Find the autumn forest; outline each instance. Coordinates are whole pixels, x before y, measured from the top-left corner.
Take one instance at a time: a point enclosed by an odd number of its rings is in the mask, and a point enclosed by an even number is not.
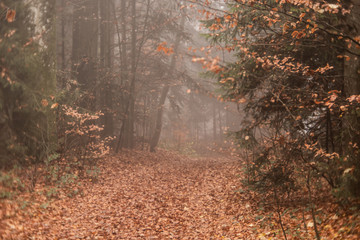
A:
[[[0,0],[0,239],[222,239],[230,240],[271,239],[360,239],[360,0]]]

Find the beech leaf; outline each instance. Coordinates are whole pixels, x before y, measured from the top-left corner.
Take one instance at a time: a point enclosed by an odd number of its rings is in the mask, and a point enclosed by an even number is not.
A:
[[[7,12],[6,16],[6,20],[10,23],[15,21],[16,11],[11,9],[8,9]]]

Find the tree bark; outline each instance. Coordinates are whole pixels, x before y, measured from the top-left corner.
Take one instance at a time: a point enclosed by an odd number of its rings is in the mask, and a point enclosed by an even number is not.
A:
[[[96,58],[98,54],[98,31],[97,27],[98,9],[98,0],[89,0],[81,1],[77,0],[78,4],[74,7],[73,30],[73,37],[72,56],[73,64],[77,64],[84,56]]]
[[[161,96],[159,102],[156,121],[155,130],[152,137],[150,144],[150,150],[151,152],[155,152],[155,148],[157,147],[160,137],[162,126],[162,120],[163,110],[166,98],[170,88],[170,84],[166,84],[162,90]]]
[[[94,111],[96,109],[95,102],[97,75],[96,60],[98,56],[98,6],[98,0],[87,0],[83,1],[77,0],[74,9],[73,17],[72,46],[72,65],[73,71],[82,91],[85,92],[85,96],[80,103],[81,107]]]
[[[131,3],[131,59],[131,74],[130,72],[131,77],[129,101],[127,109],[128,109],[127,114],[126,112],[127,117],[127,121],[125,121],[125,132],[124,137],[125,135],[124,147],[130,148],[134,148],[134,126],[135,116],[134,112],[135,108],[135,103],[136,97],[135,98],[136,75],[136,59],[137,53],[136,49],[137,37],[136,6],[136,0],[132,0]]]
[[[219,140],[222,141],[223,137],[223,131],[222,120],[221,105],[219,105],[218,108],[218,112],[219,122],[218,120],[219,126]]]
[[[345,81],[344,85],[346,96],[348,97],[352,95],[356,95],[360,94],[360,58],[357,56],[350,53],[346,53],[351,59],[344,59],[344,77],[345,75],[344,81]],[[351,13],[347,15],[346,21],[351,30],[350,31],[349,35],[355,38],[359,35],[360,27],[360,0],[351,0],[352,6]],[[360,54],[360,49],[354,44],[352,44],[349,49],[352,52],[356,54]]]
[[[71,67],[70,65],[72,52],[72,29],[73,25],[72,16],[72,9],[67,2],[69,0],[56,0],[56,37],[57,69],[57,89],[64,89],[66,86],[66,80],[70,78],[69,76]]]
[[[217,132],[216,123],[216,106],[214,101],[213,106],[213,139],[215,143],[217,139],[217,134],[216,130]]]
[[[360,95],[360,60],[359,56],[352,54],[347,52],[346,55],[349,57],[344,59],[344,87],[345,97],[347,98],[353,95]],[[354,144],[360,140],[353,138],[357,135],[355,134],[360,132],[360,122],[357,116],[357,113],[351,112],[348,111],[345,116],[343,120],[343,150],[345,154],[352,151],[352,147],[348,144],[351,142]],[[347,34],[355,38],[359,34],[360,28],[360,0],[352,0],[348,1],[354,6],[351,9],[351,13],[347,15],[345,20],[347,25],[349,29]],[[351,45],[347,45],[350,51],[356,54],[360,55],[360,49],[353,44]]]
[[[125,114],[120,131],[116,148],[116,153],[123,147],[132,148],[134,144],[134,113],[135,97],[136,75],[136,46],[137,38],[136,29],[137,25],[136,20],[136,0],[131,0],[131,26],[132,30],[131,35],[131,83],[130,83],[128,99],[125,105]],[[122,48],[122,52],[126,52],[125,42],[126,32],[125,22],[122,22],[122,41],[123,45]],[[126,64],[122,68],[122,76],[127,78],[127,63],[126,60],[121,64]],[[125,14],[126,1],[122,0],[121,5],[122,10],[120,11]],[[122,21],[125,21],[125,17],[122,15]]]
[[[350,180],[351,182],[347,184],[350,191],[354,196],[360,196],[360,163],[358,160],[360,157],[360,152],[354,146],[360,144],[360,125],[359,112],[354,109],[352,109],[345,112],[342,123],[342,151],[344,156],[349,156],[348,162],[356,169],[353,174],[353,177],[357,180]],[[355,54],[353,54],[346,52],[347,57],[344,61],[344,87],[345,97],[347,98],[353,95],[360,95],[360,49],[355,44],[347,45],[348,49]],[[345,20],[348,27],[348,35],[354,38],[358,37],[360,29],[360,0],[351,0],[349,1],[352,5],[351,13],[347,15]]]
[[[100,53],[100,68],[102,80],[101,85],[101,95],[102,108],[104,112],[104,116],[102,118],[102,123],[104,126],[103,136],[112,136],[114,130],[113,117],[111,111],[113,108],[112,95],[112,86],[113,84],[111,75],[112,69],[112,51],[111,51],[113,43],[112,38],[113,30],[112,32],[111,14],[110,10],[113,5],[111,0],[101,0],[100,3]]]
[[[158,144],[160,138],[162,126],[162,120],[163,110],[166,98],[170,88],[170,84],[168,81],[164,86],[162,90],[161,96],[158,105],[156,123],[154,132],[150,141],[150,150],[151,152],[155,152],[155,150]],[[178,32],[176,35],[175,41],[174,54],[173,54],[171,59],[170,66],[167,76],[169,78],[171,78],[173,74],[175,68],[177,55],[178,55],[178,48],[180,43],[181,37],[182,32]],[[180,25],[181,31],[183,30],[185,22],[185,16],[182,16]]]

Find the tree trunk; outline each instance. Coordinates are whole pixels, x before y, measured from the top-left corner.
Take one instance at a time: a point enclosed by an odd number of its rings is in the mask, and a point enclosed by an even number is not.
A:
[[[206,129],[207,131],[206,127],[207,129],[206,124],[206,117],[204,117],[203,124],[203,135],[204,133],[203,139],[206,140],[207,138],[207,132]]]
[[[160,99],[158,104],[157,115],[154,133],[150,141],[150,151],[155,153],[155,149],[157,146],[160,138],[162,125],[162,120],[163,110],[166,98],[170,88],[170,85],[168,81],[163,88],[162,91]],[[171,78],[173,74],[175,68],[178,51],[178,48],[180,43],[181,37],[181,33],[183,32],[178,32],[176,35],[174,46],[174,54],[173,54],[171,59],[170,66],[167,76],[169,78]],[[183,30],[185,22],[185,16],[182,16],[180,26],[181,31]]]
[[[87,0],[83,1],[77,0],[75,5],[74,3],[72,41],[72,65],[73,71],[82,91],[85,92],[85,97],[81,100],[80,106],[95,111],[95,97],[97,72],[96,65],[96,60],[98,56],[98,0]]]
[[[360,196],[360,163],[358,160],[360,157],[360,151],[354,147],[356,145],[360,146],[360,120],[358,116],[359,112],[354,109],[351,110],[347,111],[343,119],[342,126],[343,130],[342,135],[342,150],[344,156],[350,156],[348,162],[356,169],[353,174],[353,177],[357,180],[351,180],[348,184],[349,191],[355,196]],[[344,67],[344,85],[345,97],[347,98],[353,95],[360,95],[360,50],[359,45],[352,43],[350,47],[348,44],[348,50],[355,54],[353,54],[346,52],[348,59],[345,58]],[[349,34],[353,39],[358,37],[360,28],[360,0],[349,1],[353,6],[351,13],[346,15],[346,25],[349,29]]]
[[[153,134],[152,138],[150,142],[150,150],[151,152],[155,152],[155,149],[159,141],[161,132],[162,124],[162,117],[164,105],[166,98],[170,88],[170,84],[166,84],[162,90],[161,96],[159,102],[158,108],[156,121],[155,130]]]
[[[112,30],[111,15],[110,10],[113,5],[111,0],[101,0],[100,5],[100,63],[102,80],[100,85],[101,87],[101,95],[102,108],[104,112],[104,116],[102,118],[102,123],[104,126],[103,136],[112,136],[114,131],[113,126],[113,117],[111,111],[113,109],[112,96],[112,79],[111,75],[112,69],[112,51],[111,51],[113,43],[112,40]]]
[[[137,38],[136,29],[137,25],[136,20],[136,0],[131,0],[131,26],[132,30],[131,35],[131,81],[129,89],[128,99],[125,105],[124,117],[120,131],[116,148],[116,152],[123,147],[132,148],[134,143],[134,113],[135,97],[136,75],[136,43]],[[123,16],[121,17],[122,25],[122,52],[126,52],[126,45],[125,47],[126,39],[126,30],[125,19],[127,19]],[[121,70],[122,77],[127,77],[127,62],[122,58],[124,60],[122,64],[123,66]],[[122,10],[120,11],[125,14],[126,1],[122,0],[121,5]]]
[[[217,135],[216,130],[217,130],[216,125],[216,106],[214,101],[213,106],[213,139],[215,143],[217,139]]]
[[[126,46],[126,39],[127,37],[126,30],[127,32],[126,25],[127,27],[126,22],[126,1],[128,0],[121,0],[121,14],[120,18],[121,26],[121,54],[120,59],[121,57],[121,67],[120,65],[121,73],[121,82],[122,84],[127,80],[128,74],[127,53]]]
[[[223,132],[222,121],[221,106],[220,104],[218,107],[219,126],[219,140],[222,141],[223,137]]]
[[[73,24],[72,15],[72,9],[71,5],[67,4],[67,0],[56,0],[56,36],[57,68],[57,89],[64,89],[66,86],[66,80],[70,78],[69,74],[71,69],[70,62],[71,62],[72,40],[72,30]]]
[[[128,110],[126,114],[127,116],[127,121],[125,121],[125,126],[126,126],[124,135],[125,139],[124,143],[124,147],[130,148],[134,148],[134,131],[135,113],[134,115],[135,107],[135,103],[136,97],[135,98],[136,75],[136,59],[137,53],[136,49],[137,37],[136,6],[136,0],[131,0],[131,21],[132,19],[131,26],[131,71],[130,75],[131,77],[129,101],[127,109]]]
[[[65,20],[66,16],[65,15],[65,11],[66,3],[65,1],[61,1],[61,10],[62,8],[61,17],[61,70],[64,71],[65,69],[65,24],[66,26]]]
[[[72,56],[73,64],[77,64],[84,56],[91,58],[96,58],[98,54],[98,31],[97,27],[98,9],[98,0],[89,0],[81,1],[77,0],[76,2],[79,3],[74,7],[73,30],[73,37]]]
[[[359,46],[353,43],[349,46],[348,44],[348,50],[354,53],[353,54],[346,52],[345,54],[350,58],[344,59],[344,89],[346,98],[347,98],[353,95],[360,95],[360,50]],[[359,139],[356,139],[356,133],[359,134],[360,130],[360,122],[356,112],[350,112],[348,111],[345,116],[343,120],[343,126],[344,130],[343,135],[343,149],[345,155],[353,150],[353,147],[349,145],[350,141],[353,144],[357,143],[360,144]],[[345,20],[347,25],[350,29],[348,34],[354,38],[358,36],[360,29],[360,0],[351,0],[350,3],[353,4],[353,8],[351,9],[351,13],[346,15],[347,16]]]
[[[359,58],[360,52],[360,48],[356,45],[353,42],[349,49],[350,51],[355,53],[357,56],[350,53],[346,53],[351,59],[345,59],[344,66],[344,71],[345,81],[344,85],[346,96],[348,97],[352,95],[356,95],[360,94],[360,56]],[[351,10],[351,14],[347,14],[346,20],[352,31],[348,34],[354,38],[355,38],[359,35],[360,27],[360,0],[352,0],[353,8]]]

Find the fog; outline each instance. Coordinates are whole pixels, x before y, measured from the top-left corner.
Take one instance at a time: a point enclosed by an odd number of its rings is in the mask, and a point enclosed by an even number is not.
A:
[[[222,49],[213,49],[205,38],[201,20],[206,18],[206,14],[198,14],[202,11],[222,11],[224,4],[218,1],[211,6],[203,6],[199,0],[195,5],[186,1],[144,0],[131,1],[127,0],[101,1],[95,0],[79,1],[63,0],[56,3],[56,27],[58,88],[67,90],[79,95],[79,106],[94,112],[102,111],[103,115],[99,120],[104,129],[104,136],[115,137],[112,144],[115,149],[141,147],[155,151],[157,146],[181,150],[187,148],[205,150],[214,145],[223,145],[227,134],[238,129],[241,118],[239,106],[220,97],[221,91],[216,79],[207,74],[206,64],[217,59],[219,66],[231,57]]]

